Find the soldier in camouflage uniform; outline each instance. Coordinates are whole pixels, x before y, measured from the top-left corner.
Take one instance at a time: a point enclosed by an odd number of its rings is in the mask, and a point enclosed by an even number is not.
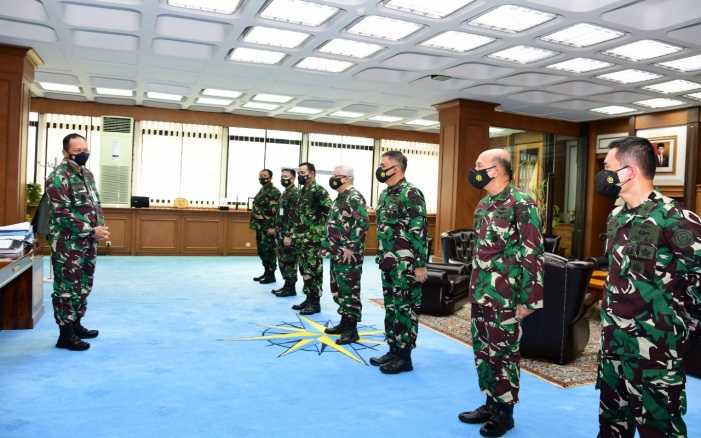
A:
[[[296,171],[293,169],[283,169],[281,176],[281,184],[284,188],[275,222],[277,238],[277,255],[281,273],[285,282],[283,287],[272,291],[277,297],[286,297],[296,295],[295,285],[297,280],[297,262],[298,256],[295,247],[291,244],[291,240],[293,229],[295,211],[297,207],[299,192],[296,186]]]
[[[98,337],[98,330],[89,330],[82,326],[81,321],[85,314],[87,305],[87,298],[91,291],[95,267],[98,241],[106,241],[110,237],[108,229],[104,225],[104,219],[99,197],[92,173],[84,166],[89,156],[85,138],[77,134],[69,134],[63,140],[64,159],[49,176],[44,187],[50,202],[49,234],[47,236],[51,249],[51,258],[54,275],[52,299],[55,319],[61,331],[56,346],[74,351],[86,350],[91,345],[81,340]]]
[[[361,319],[360,285],[364,255],[364,246],[368,225],[368,214],[365,200],[362,194],[352,186],[354,173],[350,166],[338,166],[334,170],[328,184],[339,193],[330,211],[327,226],[327,237],[323,242],[324,251],[330,254],[331,289],[334,301],[339,305],[338,312],[341,316],[341,323],[324,331],[328,334],[342,335],[335,342],[340,345],[348,344],[358,340],[357,324]]]
[[[299,258],[299,269],[304,282],[304,292],[307,298],[301,303],[291,307],[295,310],[299,310],[302,315],[310,315],[320,312],[320,297],[322,289],[323,273],[323,268],[321,252],[321,242],[326,230],[326,224],[331,204],[328,192],[315,181],[315,166],[311,163],[301,163],[298,170],[298,181],[301,186],[295,219],[295,223],[291,243],[297,249]]]
[[[674,201],[654,189],[653,183],[656,167],[653,147],[646,138],[630,137],[612,143],[604,163],[606,167],[596,177],[597,192],[614,198],[620,196],[625,203],[612,211],[608,218],[606,248],[609,266],[601,309],[601,347],[597,386],[600,391],[599,437],[633,437],[637,428],[640,437],[687,437],[687,431],[682,416],[686,413],[685,376],[682,360],[689,334],[698,328],[701,312],[701,221],[697,215],[684,209]]]
[[[383,292],[385,311],[385,332],[390,351],[382,356],[369,359],[371,364],[380,367],[381,373],[394,374],[412,370],[411,351],[415,348],[418,329],[417,309],[421,302],[422,290],[421,284],[427,279],[428,240],[426,207],[423,193],[403,178],[408,164],[406,158],[400,151],[388,151],[382,155],[381,165],[376,169],[376,177],[379,182],[388,184],[379,197],[377,210],[377,235],[379,243],[379,250],[377,258],[382,275]]]
[[[264,169],[259,172],[259,181],[262,187],[256,195],[253,202],[250,219],[249,227],[256,231],[256,241],[258,254],[262,262],[265,272],[261,275],[253,278],[253,280],[265,284],[274,283],[276,266],[275,223],[280,197],[280,192],[272,183],[272,178],[273,174],[271,170]]]
[[[484,423],[479,432],[484,436],[501,436],[513,427],[513,407],[518,402],[521,320],[543,305],[543,285],[544,253],[540,219],[536,205],[529,195],[516,188],[511,182],[512,173],[509,153],[502,149],[492,149],[481,153],[476,162],[476,169],[470,170],[470,182],[475,188],[487,190],[487,194],[477,206],[474,217],[474,226],[476,235],[470,283],[471,311],[471,329],[474,354],[480,389],[486,396],[486,403],[475,410],[461,413],[458,418],[463,422],[473,424]]]

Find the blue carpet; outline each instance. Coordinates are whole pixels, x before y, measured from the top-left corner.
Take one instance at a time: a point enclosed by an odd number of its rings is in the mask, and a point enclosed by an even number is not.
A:
[[[0,438],[81,437],[351,437],[479,437],[478,427],[459,423],[456,414],[481,404],[471,348],[422,327],[414,357],[415,372],[385,377],[374,367],[366,366],[328,348],[320,355],[314,345],[278,358],[285,348],[263,341],[236,341],[230,339],[259,335],[270,325],[299,321],[289,305],[301,301],[300,297],[280,299],[269,294],[271,287],[251,282],[251,277],[260,273],[259,263],[254,257],[100,257],[85,326],[101,329],[88,352],[76,353],[54,348],[57,330],[51,314],[50,285],[45,283],[46,313],[34,331],[0,331]],[[598,393],[590,386],[562,390],[525,373],[522,377],[522,403],[516,408],[516,427],[508,437],[591,437],[596,435]],[[363,280],[363,324],[382,329],[383,311],[366,299],[381,297],[379,272],[371,258],[367,258]],[[688,383],[689,411],[686,417],[690,437],[701,433],[701,381],[692,378]],[[322,301],[323,314],[312,316],[317,322],[337,321],[336,308],[327,291]],[[356,353],[366,360],[376,353],[371,350],[361,350]]]

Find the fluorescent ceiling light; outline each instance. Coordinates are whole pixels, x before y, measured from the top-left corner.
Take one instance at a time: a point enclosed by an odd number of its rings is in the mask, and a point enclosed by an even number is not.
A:
[[[680,100],[665,98],[656,98],[654,99],[650,99],[634,102],[634,103],[638,105],[643,106],[650,108],[662,108],[676,106],[685,104],[686,102]]]
[[[273,0],[260,14],[261,17],[273,20],[315,27],[324,23],[339,12],[339,8],[320,4],[302,0]]]
[[[202,90],[202,95],[209,96],[229,98],[235,99],[241,96],[242,92],[230,90],[216,89],[211,88],[207,88]]]
[[[384,6],[391,9],[432,18],[444,18],[461,8],[473,2],[475,0],[441,0],[437,1],[417,0],[385,0]]]
[[[233,14],[240,4],[240,0],[168,0],[168,4],[171,6],[217,13],[226,14]]]
[[[243,39],[245,42],[264,45],[287,48],[295,48],[300,46],[311,35],[307,33],[292,31],[268,27],[258,26],[254,26],[247,31]]]
[[[598,26],[586,23],[580,23],[561,30],[557,32],[541,37],[541,39],[546,41],[580,48],[590,46],[621,37],[625,33],[619,31]]]
[[[59,92],[68,93],[80,93],[80,89],[78,86],[74,85],[65,84],[49,82],[39,82],[42,88],[47,91]]]
[[[333,117],[344,118],[358,118],[364,116],[364,114],[363,113],[347,111],[338,111],[334,112],[329,115]]]
[[[161,100],[176,101],[181,101],[183,97],[182,95],[178,95],[174,94],[157,92],[150,92],[150,91],[146,93],[148,98],[153,99]]]
[[[438,121],[434,121],[422,119],[416,119],[414,120],[408,121],[405,123],[406,125],[423,126],[433,126],[439,124],[439,122]]]
[[[613,66],[613,64],[611,63],[589,58],[574,58],[569,60],[547,66],[550,69],[570,72],[575,73],[583,73],[601,69]]]
[[[366,16],[348,29],[348,33],[374,38],[379,38],[394,41],[398,41],[417,31],[424,26],[416,23],[400,20],[379,16]]]
[[[257,110],[262,110],[271,111],[275,110],[280,106],[278,105],[269,103],[255,102],[248,102],[242,106],[245,108]]]
[[[670,94],[681,93],[694,90],[701,88],[701,84],[695,82],[683,80],[673,80],[671,81],[654,84],[643,87],[645,89],[654,91],[666,94]]]
[[[322,47],[318,49],[319,52],[362,59],[370,56],[384,48],[381,46],[376,44],[361,42],[340,38],[336,38],[325,43]]]
[[[671,61],[668,61],[657,64],[657,66],[683,72],[690,72],[694,71],[701,70],[701,55],[696,55],[689,57],[683,58]]]
[[[495,30],[512,33],[516,33],[524,31],[554,19],[557,15],[515,5],[502,5],[470,21],[469,24]]]
[[[196,102],[198,104],[208,105],[221,106],[226,106],[230,105],[233,101],[234,100],[228,99],[223,99],[208,97],[199,97]]]
[[[263,50],[240,47],[233,50],[230,56],[230,60],[241,62],[266,64],[271,65],[279,63],[286,55],[285,53],[273,51]]]
[[[626,107],[624,106],[612,105],[611,106],[607,106],[595,108],[591,109],[590,111],[601,113],[609,115],[615,115],[638,111],[634,108]]]
[[[354,65],[353,63],[345,61],[334,60],[317,57],[307,57],[295,65],[296,68],[310,70],[320,71],[334,73],[339,73],[344,71]]]
[[[698,93],[693,93],[685,95],[687,97],[697,100],[701,100],[701,92],[696,92]]]
[[[422,46],[459,52],[466,52],[495,41],[495,39],[490,37],[465,32],[453,31],[448,31],[437,35],[419,44]]]
[[[660,78],[663,76],[658,74],[634,69],[627,69],[620,71],[601,75],[596,77],[606,80],[623,84],[628,84],[652,80]]]
[[[134,92],[128,89],[122,89],[108,88],[96,87],[96,93],[100,95],[112,96],[127,97],[132,97]]]
[[[605,54],[633,61],[640,61],[659,57],[671,54],[683,50],[682,47],[672,45],[652,40],[642,40],[631,43],[608,50],[604,52]]]
[[[254,96],[252,100],[264,102],[281,103],[286,103],[292,100],[294,97],[284,95],[280,95],[265,93],[259,93]]]
[[[402,117],[391,116],[381,115],[377,115],[369,118],[368,120],[380,122],[385,123],[393,123],[402,120]]]
[[[505,128],[491,127],[489,127],[489,134],[497,135],[500,134],[504,133],[506,131]]]
[[[558,55],[559,53],[551,50],[534,47],[531,46],[519,45],[490,54],[489,57],[496,59],[523,64],[528,64]]]
[[[287,110],[287,112],[297,114],[318,114],[322,112],[324,110],[313,108],[299,106],[295,106]]]

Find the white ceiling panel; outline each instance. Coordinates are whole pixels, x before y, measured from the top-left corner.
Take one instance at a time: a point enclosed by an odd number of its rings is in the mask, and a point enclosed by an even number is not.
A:
[[[135,36],[131,35],[102,32],[78,30],[72,32],[74,45],[84,47],[88,47],[112,50],[135,51],[139,48],[139,38]]]
[[[54,42],[58,40],[56,33],[53,28],[47,26],[29,23],[20,22],[12,20],[0,19],[0,36],[8,38],[11,41],[24,39],[30,41],[35,41]]]
[[[74,3],[63,3],[63,21],[71,26],[105,29],[110,30],[132,32],[138,31],[140,27],[141,15],[139,12],[124,9],[96,6],[92,6]]]
[[[402,108],[390,111],[384,113],[384,115],[395,117],[410,118],[415,117],[418,115],[418,111],[413,109],[403,108]]]
[[[229,25],[225,23],[214,22],[171,16],[159,16],[156,21],[156,32],[161,35],[179,39],[209,42],[222,42],[226,36]]]
[[[333,101],[325,100],[304,100],[299,102],[298,106],[314,108],[323,109],[328,109],[336,107],[337,103]]]
[[[560,84],[548,86],[548,90],[553,92],[567,94],[573,96],[587,96],[611,91],[614,89],[608,86],[607,86],[584,81],[573,81]]]
[[[577,12],[588,12],[622,3],[621,0],[528,0],[531,3],[566,11]]]
[[[493,79],[501,76],[505,76],[516,71],[517,69],[481,63],[465,63],[444,70],[444,73],[447,75],[474,80],[478,80]]]
[[[355,77],[360,79],[390,82],[404,82],[412,76],[411,72],[399,70],[383,68],[370,68],[355,74]]]
[[[654,96],[634,92],[624,91],[617,92],[607,93],[599,95],[591,96],[592,99],[594,99],[614,104],[623,104],[632,103],[632,102],[651,98]]]
[[[389,58],[383,62],[384,66],[413,71],[438,69],[455,62],[454,58],[423,54],[415,53],[401,53]]]
[[[128,98],[101,97],[95,97],[95,101],[99,103],[118,105],[136,105],[136,100]]]
[[[544,103],[548,103],[563,100],[568,98],[568,96],[542,91],[528,91],[508,96],[512,99],[538,104]]]
[[[697,45],[697,46],[701,44],[701,24],[697,24],[670,31],[667,34],[668,37],[672,38],[691,45]]]
[[[580,100],[574,99],[576,100],[570,100],[561,102],[557,102],[552,104],[553,107],[566,109],[571,110],[587,110],[595,107],[600,106],[600,103],[586,100]]]
[[[40,1],[36,0],[0,0],[0,7],[1,15],[14,18],[35,21],[44,21],[48,19],[46,11]]]
[[[35,82],[51,82],[65,84],[79,85],[80,83],[79,79],[76,76],[69,74],[58,73],[46,71],[37,71],[35,74]]]
[[[499,82],[509,85],[532,87],[540,87],[567,79],[566,76],[538,73],[534,73],[521,73],[501,79]]]
[[[369,113],[373,113],[377,111],[379,109],[375,106],[359,104],[353,104],[342,108],[342,110],[352,112],[357,112],[366,114]]]
[[[602,14],[603,20],[625,26],[633,26],[638,29],[647,30],[657,30],[679,25],[701,18],[701,2],[697,0],[644,0]]]
[[[446,91],[462,89],[475,84],[475,82],[473,81],[440,76],[436,78],[437,75],[430,75],[417,79],[409,84],[420,87]]]
[[[189,58],[198,59],[210,59],[214,52],[214,46],[207,44],[193,43],[167,39],[162,39],[160,38],[153,41],[153,48],[154,52],[162,55]]]
[[[112,88],[121,89],[134,89],[137,87],[137,83],[132,80],[127,80],[114,78],[102,77],[91,77],[91,83],[96,87]]]
[[[479,95],[500,96],[505,95],[519,91],[523,89],[523,87],[510,86],[506,85],[492,84],[483,84],[472,87],[462,90],[466,93],[474,95]]]

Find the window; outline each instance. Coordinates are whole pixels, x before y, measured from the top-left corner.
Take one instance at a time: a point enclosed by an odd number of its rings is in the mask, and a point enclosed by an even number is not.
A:
[[[38,122],[38,113],[34,112],[29,112],[29,121],[27,141],[27,166],[26,179],[27,183],[35,183],[37,180],[36,170],[37,158],[37,144]]]
[[[408,161],[406,175],[407,180],[413,184],[423,192],[426,201],[427,213],[436,213],[437,207],[438,174],[439,166],[439,148],[438,144],[425,143],[382,139],[380,145],[381,154],[391,150],[397,150],[402,152],[406,156]],[[387,186],[384,184],[378,184],[380,193]]]
[[[99,186],[100,180],[99,164],[101,117],[96,117],[58,114],[46,114],[43,118],[43,127],[46,135],[36,137],[45,139],[45,144],[37,146],[37,161],[38,166],[36,170],[37,180],[43,184],[45,180],[53,170],[64,159],[62,141],[65,136],[72,133],[78,133],[86,138],[91,155],[86,167],[92,171]]]
[[[336,198],[336,191],[329,187],[328,182],[334,168],[339,165],[344,165],[352,167],[354,171],[354,187],[363,194],[367,203],[371,202],[373,167],[373,156],[374,142],[373,138],[355,137],[311,133],[309,137],[309,148],[308,161],[314,164],[316,168],[317,182],[327,189],[332,198]]]

